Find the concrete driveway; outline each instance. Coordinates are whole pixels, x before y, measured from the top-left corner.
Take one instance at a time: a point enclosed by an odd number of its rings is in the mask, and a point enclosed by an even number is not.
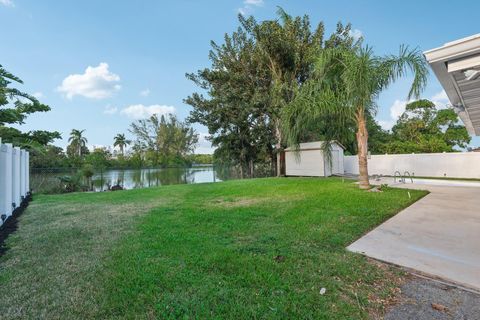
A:
[[[480,291],[480,188],[477,183],[471,183],[450,185],[446,182],[428,182],[419,180],[418,183],[395,185],[397,187],[429,190],[431,193],[396,215],[349,246],[348,250],[364,254],[373,258],[416,270],[420,273],[453,282],[476,291]],[[375,181],[375,184],[393,182],[391,180],[381,182]]]

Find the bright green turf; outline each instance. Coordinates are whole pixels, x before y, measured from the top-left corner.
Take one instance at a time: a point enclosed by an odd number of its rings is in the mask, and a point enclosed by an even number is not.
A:
[[[19,230],[8,239],[9,251],[0,260],[0,315],[7,318],[101,318],[296,319],[357,319],[366,318],[381,307],[373,300],[388,297],[394,285],[388,281],[389,272],[370,263],[363,257],[346,251],[345,247],[363,234],[422,196],[426,192],[410,190],[411,200],[404,189],[389,189],[380,193],[360,191],[351,182],[340,179],[290,178],[270,178],[206,184],[169,186],[157,188],[106,193],[37,196],[21,218]],[[319,294],[322,287],[326,288],[325,295]]]

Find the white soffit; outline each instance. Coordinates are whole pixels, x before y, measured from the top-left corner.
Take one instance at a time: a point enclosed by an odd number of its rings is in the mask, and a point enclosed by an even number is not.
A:
[[[427,51],[424,54],[432,69],[445,90],[452,106],[464,123],[470,134],[480,135],[480,33],[466,38],[447,43],[444,46]]]

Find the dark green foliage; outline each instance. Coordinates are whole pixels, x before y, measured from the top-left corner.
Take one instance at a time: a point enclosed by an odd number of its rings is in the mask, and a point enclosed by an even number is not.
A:
[[[312,31],[309,16],[293,17],[280,8],[277,20],[258,22],[252,17],[247,18],[239,16],[240,27],[230,35],[226,34],[222,46],[212,42],[212,49],[209,55],[212,66],[186,76],[207,94],[194,93],[184,101],[193,107],[189,120],[206,126],[209,130],[212,143],[217,149],[214,155],[217,162],[238,165],[242,173],[253,170],[254,164],[274,163],[277,154],[286,144],[280,121],[281,111],[295,96],[299,89],[311,76],[315,59],[324,47],[349,46],[355,41],[349,35],[350,25],[338,24],[337,30],[328,40],[324,41],[324,26],[320,22]],[[304,135],[312,134],[312,129]]]
[[[456,113],[451,109],[446,109],[438,110],[433,102],[426,100],[419,100],[406,105],[406,109],[392,129],[392,136],[389,142],[384,145],[385,152],[392,153],[422,153],[449,152],[458,151],[458,148],[466,148],[471,139],[465,127],[459,123],[459,119]]]
[[[135,136],[134,147],[134,153],[136,153],[150,165],[161,165],[165,166],[170,165],[179,165],[188,163],[188,158],[193,152],[198,140],[198,135],[193,128],[186,123],[178,120],[175,115],[171,115],[158,117],[156,114],[147,119],[139,120],[131,124],[130,132]]]
[[[193,164],[213,164],[213,155],[209,154],[193,154],[189,157],[189,161]]]
[[[9,127],[7,125],[19,124],[23,124],[27,116],[33,113],[50,111],[50,107],[39,102],[38,99],[26,93],[10,86],[14,83],[23,84],[23,81],[6,70],[0,64],[0,136],[3,142],[8,142],[26,148],[36,148],[37,150],[56,139],[61,138],[60,133],[56,131],[51,132],[47,131],[32,131],[24,133],[17,129]]]

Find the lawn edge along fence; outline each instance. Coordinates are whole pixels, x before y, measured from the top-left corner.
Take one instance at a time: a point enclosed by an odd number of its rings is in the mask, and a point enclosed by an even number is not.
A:
[[[30,184],[29,180],[30,176],[29,167],[29,152],[13,145],[8,143],[2,144],[0,138],[0,222],[0,226],[3,225],[8,218],[20,211],[24,208],[30,199]]]

